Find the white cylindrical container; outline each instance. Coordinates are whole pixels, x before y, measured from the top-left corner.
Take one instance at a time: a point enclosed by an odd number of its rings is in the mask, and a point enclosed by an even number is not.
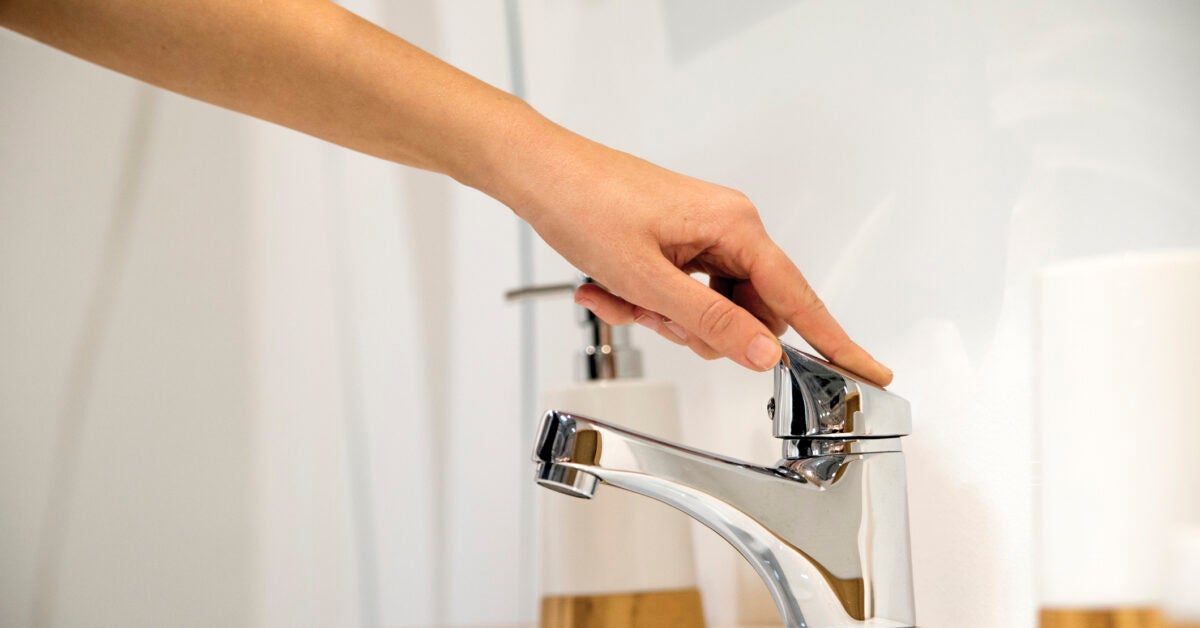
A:
[[[1184,523],[1200,524],[1200,466],[1195,455],[1200,433],[1200,250],[1133,254],[1060,263],[1043,270],[1040,279],[1036,329],[1038,365],[1036,382],[1037,426],[1039,594],[1043,609],[1160,609],[1165,595],[1166,552],[1173,528]]]
[[[603,594],[692,589],[697,585],[691,545],[690,521],[685,515],[657,501],[617,489],[601,486],[589,501],[543,490],[543,594],[548,595]],[[594,417],[666,439],[678,440],[680,431],[675,390],[671,385],[633,379],[589,382],[546,394],[546,407]]]
[[[542,511],[541,531],[542,583],[541,625],[545,628],[636,628],[656,626],[702,627],[704,622],[692,551],[691,521],[686,515],[652,499],[601,485],[589,500],[540,490]],[[577,371],[578,381],[571,386],[544,394],[544,408],[590,416],[668,440],[679,440],[680,429],[675,386],[642,380],[640,353],[628,343],[628,329],[611,327],[584,310],[581,322],[588,334]]]
[[[1173,628],[1200,628],[1200,525],[1180,527],[1173,536],[1172,543],[1168,550],[1170,566],[1166,573],[1168,581],[1166,588],[1165,612],[1168,623]]]

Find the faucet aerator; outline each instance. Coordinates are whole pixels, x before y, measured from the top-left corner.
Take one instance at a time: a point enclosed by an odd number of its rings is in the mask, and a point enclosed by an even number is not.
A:
[[[595,493],[599,480],[595,475],[573,468],[551,463],[537,463],[536,481],[539,485],[562,494],[584,499],[590,499]]]

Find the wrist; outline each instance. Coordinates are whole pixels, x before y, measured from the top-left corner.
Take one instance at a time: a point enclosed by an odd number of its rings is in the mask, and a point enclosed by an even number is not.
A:
[[[527,222],[535,225],[540,216],[563,201],[562,194],[568,191],[572,173],[577,174],[581,167],[579,161],[591,142],[547,119],[523,101],[515,99],[497,118],[495,126],[483,137],[484,141],[478,152],[479,159],[467,166],[463,176],[453,175],[457,180],[498,200]]]

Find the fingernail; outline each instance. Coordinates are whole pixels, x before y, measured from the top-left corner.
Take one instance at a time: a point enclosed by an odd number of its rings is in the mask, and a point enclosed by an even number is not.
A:
[[[660,332],[660,322],[656,317],[645,314],[641,314],[634,319],[636,323],[646,328],[656,332]]]
[[[591,309],[595,306],[595,302],[589,298],[577,295],[575,298],[575,303],[586,308]]]
[[[685,329],[683,328],[677,323],[673,321],[668,320],[663,323],[666,328],[682,342],[686,342],[688,339],[688,335]]]
[[[764,334],[759,334],[749,345],[746,351],[746,357],[749,362],[758,368],[765,369],[772,367],[779,358],[780,346],[777,340],[769,337]]]

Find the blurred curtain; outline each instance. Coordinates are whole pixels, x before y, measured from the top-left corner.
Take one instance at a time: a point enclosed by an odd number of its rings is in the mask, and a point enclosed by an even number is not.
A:
[[[516,280],[516,220],[506,208],[443,177],[404,168],[151,88],[5,32],[0,33],[0,165],[0,522],[0,626],[410,626],[517,622],[531,585],[518,576],[519,479],[525,477],[525,443],[519,443],[517,317],[502,302],[502,291]],[[450,7],[430,2],[357,2],[349,8],[503,87],[507,81],[502,7],[495,3]]]

